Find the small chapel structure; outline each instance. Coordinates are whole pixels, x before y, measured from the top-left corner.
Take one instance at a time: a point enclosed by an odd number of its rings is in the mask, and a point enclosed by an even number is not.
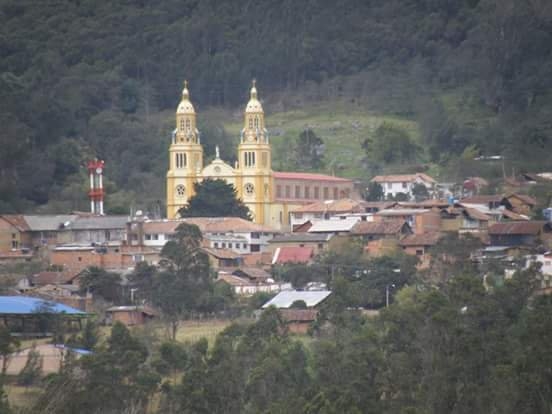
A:
[[[214,160],[205,167],[203,163],[203,151],[196,123],[196,113],[192,103],[186,81],[182,93],[182,98],[176,110],[176,124],[169,149],[169,168],[167,174],[167,218],[172,219],[179,218],[178,212],[194,194],[194,184],[207,178],[222,179],[234,186],[238,196],[250,210],[252,218],[256,223],[271,226],[278,229],[289,229],[289,213],[294,209],[305,204],[326,200],[333,200],[352,197],[353,191],[353,180],[322,174],[295,172],[276,172],[272,170],[271,159],[271,148],[268,131],[265,125],[264,113],[262,105],[258,98],[257,88],[253,80],[248,103],[244,112],[244,124],[240,136],[236,163],[233,167],[221,159],[217,148]]]

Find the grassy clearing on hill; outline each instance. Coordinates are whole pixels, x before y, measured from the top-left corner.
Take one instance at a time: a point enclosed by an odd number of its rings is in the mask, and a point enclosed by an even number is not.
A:
[[[417,122],[409,119],[375,113],[358,106],[341,102],[324,102],[282,112],[275,112],[271,111],[270,105],[265,104],[266,118],[266,124],[269,131],[273,150],[273,170],[287,170],[291,169],[289,161],[292,149],[290,143],[294,142],[302,131],[309,126],[325,142],[325,156],[326,166],[322,172],[352,178],[367,178],[368,172],[363,163],[365,156],[361,144],[376,128],[384,122],[390,123],[405,129],[415,141],[419,143],[420,133]],[[243,126],[242,117],[224,115],[219,111],[215,112],[207,111],[206,117],[211,116],[219,118],[229,133],[237,139]]]

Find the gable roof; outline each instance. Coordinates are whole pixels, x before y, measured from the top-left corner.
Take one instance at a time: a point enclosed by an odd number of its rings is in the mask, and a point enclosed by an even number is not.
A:
[[[282,291],[269,301],[262,306],[263,310],[273,305],[277,308],[288,308],[295,302],[301,300],[305,302],[308,308],[311,308],[316,306],[326,299],[331,293],[331,291]]]
[[[499,203],[503,200],[504,196],[497,194],[493,195],[479,195],[463,198],[459,201],[459,203],[464,204],[480,204]]]
[[[28,226],[30,231],[58,231],[64,228],[65,224],[70,223],[78,217],[77,215],[25,215],[23,216]]]
[[[509,199],[510,198],[516,198],[520,200],[526,204],[533,206],[537,205],[537,200],[534,199],[534,198],[527,195],[519,194],[516,193],[512,193],[507,195],[503,198]]]
[[[496,223],[491,226],[488,230],[489,235],[538,235],[546,226],[550,227],[549,223],[545,221],[526,221],[524,222],[514,222]]]
[[[378,234],[391,235],[401,233],[404,227],[409,225],[406,222],[397,220],[398,221],[392,220],[394,221],[383,221],[373,222],[361,221],[356,224],[352,229],[351,234],[360,235],[372,235]]]
[[[17,229],[17,230],[21,232],[30,230],[29,229],[29,227],[23,215],[15,214],[6,214],[0,216],[2,218]]]
[[[350,232],[353,227],[360,220],[357,218],[346,218],[344,219],[326,220],[316,221],[308,231],[310,233],[320,233],[343,232]]]
[[[232,250],[223,248],[218,249],[205,247],[202,247],[201,250],[210,255],[219,259],[238,259],[242,256]]]
[[[338,213],[361,212],[364,210],[362,202],[347,198],[343,199],[320,201],[302,206],[295,209],[290,212],[292,213]]]
[[[430,176],[424,173],[416,173],[414,174],[388,175],[379,175],[372,178],[371,182],[383,183],[392,182],[414,182],[418,179],[433,184],[437,182]]]
[[[86,315],[86,313],[79,310],[60,303],[27,296],[0,296],[0,314],[27,314],[40,313],[41,310],[57,313],[63,313],[71,315]]]
[[[238,217],[196,217],[173,220],[148,220],[144,221],[144,232],[149,233],[170,234],[175,232],[177,227],[182,223],[188,223],[198,226],[202,233],[249,233],[253,232],[266,233],[279,233],[279,231],[271,227],[258,224],[252,222]]]
[[[280,309],[279,311],[281,316],[284,321],[289,322],[310,322],[315,321],[318,314],[318,310],[314,309]]]
[[[265,280],[271,277],[270,273],[269,273],[264,270],[260,268],[250,267],[241,267],[232,272],[232,276],[233,275],[240,277],[247,277],[250,279]]]
[[[405,247],[426,246],[432,246],[436,244],[442,235],[438,232],[428,232],[421,234],[413,234],[406,237],[399,242],[401,246]]]
[[[307,263],[313,258],[314,254],[314,249],[311,247],[289,246],[285,246],[276,249],[273,257],[272,264],[302,263]]]
[[[72,272],[68,272],[42,271],[32,276],[32,281],[34,285],[41,286],[52,284],[54,285],[65,284],[69,283],[77,277],[80,273]]]
[[[348,183],[352,183],[352,180],[344,178],[328,175],[314,173],[294,172],[278,172],[274,171],[273,174],[274,179],[296,180],[311,181],[320,181]]]
[[[333,236],[333,234],[319,233],[299,232],[301,233],[290,233],[278,235],[268,241],[269,243],[288,242],[294,243],[295,242],[302,242],[309,243],[307,242],[317,243],[321,243],[329,241]]]

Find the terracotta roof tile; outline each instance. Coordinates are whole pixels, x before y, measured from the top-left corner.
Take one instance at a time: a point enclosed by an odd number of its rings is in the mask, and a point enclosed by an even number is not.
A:
[[[356,224],[350,233],[357,235],[363,235],[384,234],[389,235],[401,233],[402,229],[406,224],[406,222],[400,221],[387,221],[371,222],[361,221]]]
[[[441,234],[438,232],[427,232],[429,233],[417,234],[413,234],[406,237],[400,241],[400,245],[405,247],[412,246],[431,246],[436,244],[441,237]]]
[[[427,182],[432,183],[436,183],[436,181],[430,176],[426,174],[422,173],[416,173],[414,174],[387,175],[379,175],[372,178],[371,182],[379,182],[377,183],[386,182],[413,182],[417,180],[415,179],[420,179]]]
[[[337,214],[340,213],[344,213],[363,212],[364,208],[361,201],[346,198],[344,199],[321,201],[306,205],[302,206],[291,211],[293,213],[333,213]]]
[[[280,309],[279,311],[281,315],[283,320],[287,322],[311,322],[316,320],[318,314],[318,310],[314,309]]]
[[[459,202],[461,203],[472,204],[484,204],[501,202],[502,201],[504,197],[502,195],[496,194],[498,195],[478,195],[461,199]]]
[[[545,221],[528,221],[524,222],[518,222],[496,223],[491,226],[488,231],[489,235],[537,235],[544,230],[546,226],[550,227],[549,223]]]
[[[344,178],[328,175],[314,173],[294,172],[273,172],[274,179],[304,180],[307,181],[322,181],[333,182],[352,183],[352,180]]]
[[[298,263],[308,263],[312,259],[314,255],[314,251],[312,247],[287,246],[276,248],[273,259],[272,263],[275,264]]]
[[[240,233],[256,232],[275,233],[279,233],[279,231],[271,227],[258,224],[252,222],[238,217],[195,217],[176,220],[154,220],[144,222],[144,232],[149,233],[173,233],[180,224],[184,222],[197,225],[203,233],[225,233],[229,232]]]
[[[13,214],[8,214],[0,216],[2,218],[3,218],[9,223],[15,227],[20,231],[29,231],[30,229],[23,215]]]

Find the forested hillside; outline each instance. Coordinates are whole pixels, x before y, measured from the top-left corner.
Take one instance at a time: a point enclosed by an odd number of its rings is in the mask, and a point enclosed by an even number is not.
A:
[[[106,159],[110,212],[125,211],[129,203],[153,204],[162,199],[168,138],[183,79],[190,79],[193,100],[204,114],[209,106],[235,111],[245,103],[250,78],[257,77],[264,98],[269,99],[271,113],[325,102],[338,102],[361,111],[402,118],[419,123],[419,137],[412,137],[416,157],[408,162],[428,164],[445,174],[461,160],[477,155],[502,154],[515,168],[536,169],[552,168],[548,150],[552,139],[552,3],[548,0],[364,0],[254,1],[178,0],[97,2],[90,0],[3,0],[0,11],[0,211],[55,211],[86,208],[83,161],[94,156]],[[223,128],[224,117],[201,116],[202,139],[208,148],[221,141],[225,157],[232,157],[231,135]],[[358,174],[367,175],[402,159],[381,160],[374,156]]]

